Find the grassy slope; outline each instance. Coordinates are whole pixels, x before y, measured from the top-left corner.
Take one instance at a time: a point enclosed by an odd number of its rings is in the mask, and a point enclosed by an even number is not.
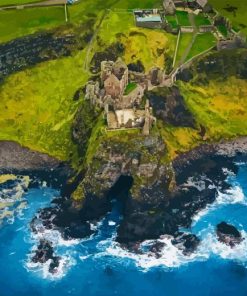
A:
[[[73,96],[76,90],[84,84],[89,77],[81,72],[84,53],[83,51],[75,56],[45,63],[28,70],[17,73],[9,77],[0,89],[1,104],[0,109],[0,140],[14,140],[22,144],[35,150],[42,151],[61,159],[65,160],[70,158],[70,153],[75,150],[71,142],[70,129],[70,125],[77,107],[80,102],[73,101]]]
[[[77,157],[76,148],[71,141],[71,124],[75,112],[80,104],[80,102],[73,101],[73,96],[76,90],[84,85],[89,78],[88,74],[83,71],[83,63],[86,53],[86,49],[73,56],[40,64],[27,70],[19,72],[9,77],[0,87],[0,96],[1,100],[0,111],[0,140],[13,140],[33,149],[44,152],[63,160],[71,160],[75,166],[78,160]],[[7,12],[0,11],[0,40],[3,42],[24,35],[32,33],[40,29],[47,29],[64,23],[63,8],[37,8],[25,10],[15,10]],[[119,7],[150,7],[150,1],[116,1],[108,0],[103,2],[99,0],[94,1],[86,0],[76,5],[70,6],[69,11],[71,22],[81,24],[87,21],[93,15],[99,15],[103,9],[115,5]],[[116,38],[115,34],[124,30],[129,31],[130,27],[127,23],[123,22],[124,16],[117,18],[116,22],[117,28],[113,30],[114,21],[110,30],[111,34],[104,32],[106,44],[114,42]],[[133,26],[133,17],[131,17],[130,25]],[[122,26],[118,27],[121,22]]]
[[[246,1],[240,0],[228,0],[224,1],[220,0],[211,0],[209,1],[217,11],[221,14],[225,16],[230,19],[234,27],[240,30],[247,35],[247,18]],[[228,5],[237,8],[236,13],[228,11],[223,8],[227,8]]]
[[[238,79],[234,77],[230,77],[225,81],[220,82],[212,81],[211,80],[208,86],[198,86],[182,83],[180,85],[188,107],[196,117],[198,123],[206,127],[207,131],[207,135],[209,139],[229,138],[238,135],[246,135],[247,127],[247,103],[246,99],[247,95],[247,81]]]
[[[184,96],[185,102],[190,111],[194,114],[198,128],[200,124],[206,128],[206,138],[207,142],[216,141],[223,139],[230,139],[237,136],[247,135],[247,103],[246,99],[247,95],[247,81],[238,79],[234,77],[229,77],[225,82],[211,81],[208,86],[200,86],[189,83],[178,82],[182,95]],[[174,159],[180,152],[185,152],[195,147],[204,142],[199,134],[199,131],[191,128],[175,127],[162,123],[158,121],[157,125],[165,142],[166,142],[169,154],[167,159]]]
[[[15,38],[30,34],[43,29],[47,29],[56,27],[65,23],[64,8],[62,7],[50,7],[46,8],[33,8],[21,10],[0,11],[0,43],[8,41]],[[157,7],[161,7],[161,1],[143,0],[145,1],[137,0],[132,1],[130,0],[82,0],[77,4],[68,6],[70,21],[74,23],[83,23],[91,14],[98,15],[103,10],[111,8],[134,8],[138,7],[142,8]],[[11,0],[12,2],[17,1],[27,1],[25,0]],[[3,0],[7,2],[9,0]]]
[[[118,41],[116,36],[119,32],[122,34],[120,38],[126,49],[124,55],[124,59],[127,64],[141,60],[147,72],[152,66],[158,66],[163,69],[165,65],[165,59],[164,54],[165,52],[172,57],[175,49],[176,40],[176,36],[167,33],[161,30],[154,30],[135,27],[133,15],[132,13],[122,13],[110,12],[102,24],[101,30],[98,35],[105,44],[110,44]],[[95,47],[94,51],[100,50],[100,47]]]

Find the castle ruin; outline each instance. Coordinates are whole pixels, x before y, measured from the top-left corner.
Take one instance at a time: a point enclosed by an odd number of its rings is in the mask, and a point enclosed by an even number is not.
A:
[[[146,78],[139,81],[130,81],[128,66],[119,58],[116,62],[110,61],[102,61],[101,66],[100,81],[89,81],[86,86],[86,90],[85,99],[89,100],[92,105],[99,107],[104,110],[108,128],[109,130],[129,128],[143,128],[143,135],[148,135],[151,127],[155,121],[155,117],[152,116],[152,109],[149,104],[148,99],[145,104],[145,108],[141,107],[143,100],[145,90],[148,88],[148,83]]]

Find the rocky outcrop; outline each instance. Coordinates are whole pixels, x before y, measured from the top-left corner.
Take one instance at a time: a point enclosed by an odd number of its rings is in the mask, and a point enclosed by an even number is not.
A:
[[[199,238],[196,235],[188,233],[178,233],[174,239],[172,240],[172,244],[176,246],[178,249],[182,250],[183,254],[185,255],[189,255],[194,252],[197,248],[200,242]]]
[[[144,137],[140,135],[136,135],[132,138],[131,134],[128,139],[119,137],[106,138],[100,145],[91,163],[81,184],[83,188],[84,196],[81,197],[86,199],[91,196],[97,196],[97,198],[104,198],[112,187],[122,175],[126,176],[130,176],[134,179],[134,183],[130,193],[137,199],[142,197],[141,190],[142,186],[147,187],[151,186],[161,178],[167,168],[162,163],[161,159],[166,149],[163,140],[158,136],[152,136]]]
[[[225,222],[220,222],[216,227],[216,232],[218,240],[223,243],[231,247],[233,247],[238,244],[242,242],[243,240],[241,233],[237,230],[237,228],[232,225]]]
[[[217,190],[223,191],[229,189],[223,168],[236,173],[237,167],[234,162],[234,158],[223,155],[216,155],[211,151],[210,146],[206,146],[205,151],[198,149],[182,156],[173,163],[176,182],[176,187],[171,191],[167,190],[165,183],[162,183],[162,176],[159,181],[148,188],[142,188],[142,198],[136,199],[130,198],[127,200],[123,219],[118,230],[117,240],[122,243],[141,241],[145,239],[155,239],[164,234],[172,235],[176,238],[180,227],[190,228],[194,215],[216,200]]]
[[[44,239],[40,240],[40,241],[38,246],[34,253],[33,258],[32,256],[31,261],[34,263],[38,263],[43,264],[50,260],[49,267],[49,272],[52,273],[56,273],[57,271],[58,266],[59,268],[60,257],[54,255],[53,247],[52,246],[51,242],[48,241]]]

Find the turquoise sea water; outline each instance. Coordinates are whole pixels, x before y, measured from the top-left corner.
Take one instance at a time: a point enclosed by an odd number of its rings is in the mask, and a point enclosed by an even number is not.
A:
[[[86,240],[63,241],[58,232],[50,231],[40,232],[36,237],[31,234],[28,224],[39,209],[50,205],[52,199],[59,196],[59,192],[50,188],[30,189],[22,197],[27,203],[24,209],[20,210],[15,214],[15,218],[5,222],[0,229],[0,296],[44,295],[49,296],[78,295],[97,296],[120,295],[141,296],[170,295],[247,295],[247,238],[239,245],[234,250],[216,241],[214,230],[217,223],[224,221],[231,223],[241,230],[244,237],[246,237],[247,225],[247,164],[239,164],[239,171],[237,176],[229,176],[229,181],[232,185],[232,189],[225,194],[219,193],[215,203],[197,215],[190,231],[200,237],[201,243],[196,253],[188,257],[184,256],[179,250],[172,246],[168,237],[162,239],[166,244],[161,258],[157,259],[148,254],[142,255],[134,255],[122,250],[113,240],[120,217],[117,202],[112,212],[94,227],[98,227],[98,234]],[[29,256],[31,249],[37,247],[37,239],[42,236],[48,238],[56,245],[55,253],[62,257],[62,263],[56,276],[51,277],[47,271],[47,266],[35,266],[30,263]],[[150,243],[145,241],[144,246]]]

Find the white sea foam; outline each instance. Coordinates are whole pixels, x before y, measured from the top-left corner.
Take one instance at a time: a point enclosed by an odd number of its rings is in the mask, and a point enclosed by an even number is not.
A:
[[[211,225],[208,229],[204,230],[205,235],[197,251],[208,255],[209,256],[215,255],[220,257],[223,259],[231,260],[235,260],[239,262],[246,262],[247,260],[247,234],[246,232],[242,230],[241,233],[243,240],[240,244],[236,244],[233,248],[219,241],[218,240],[215,232],[213,227]]]
[[[210,211],[217,209],[220,205],[235,204],[239,203],[243,204],[247,204],[244,193],[242,189],[239,185],[236,185],[231,188],[227,190],[225,191],[227,192],[221,192],[219,189],[217,192],[217,197],[214,203],[209,205],[205,208],[197,213],[193,218],[193,225],[197,222]]]
[[[242,203],[246,203],[245,198],[245,196],[242,189],[239,185],[236,184],[236,185],[229,189],[224,193],[218,191],[217,201],[216,199],[217,204],[229,204]]]
[[[116,224],[116,222],[112,221],[108,221],[108,225],[111,226],[115,226]]]
[[[58,230],[41,228],[38,233],[33,234],[33,238],[36,240],[45,239],[51,242],[53,245],[58,246],[66,246],[68,247],[80,243],[80,240],[78,239],[73,239],[67,240],[63,239],[62,235],[61,234]]]
[[[145,271],[153,267],[162,266],[168,268],[172,268],[180,266],[196,260],[203,260],[208,257],[203,254],[197,253],[193,253],[189,255],[184,255],[182,251],[175,246],[171,242],[172,238],[168,236],[165,236],[157,241],[162,242],[165,244],[159,255],[161,256],[158,258],[151,252],[147,252],[143,254],[137,254],[121,248],[118,243],[112,243],[110,247],[107,248],[106,252],[107,254],[115,257],[126,258],[133,260],[137,266],[141,268]],[[155,243],[155,241],[147,241],[143,244],[150,244]]]

